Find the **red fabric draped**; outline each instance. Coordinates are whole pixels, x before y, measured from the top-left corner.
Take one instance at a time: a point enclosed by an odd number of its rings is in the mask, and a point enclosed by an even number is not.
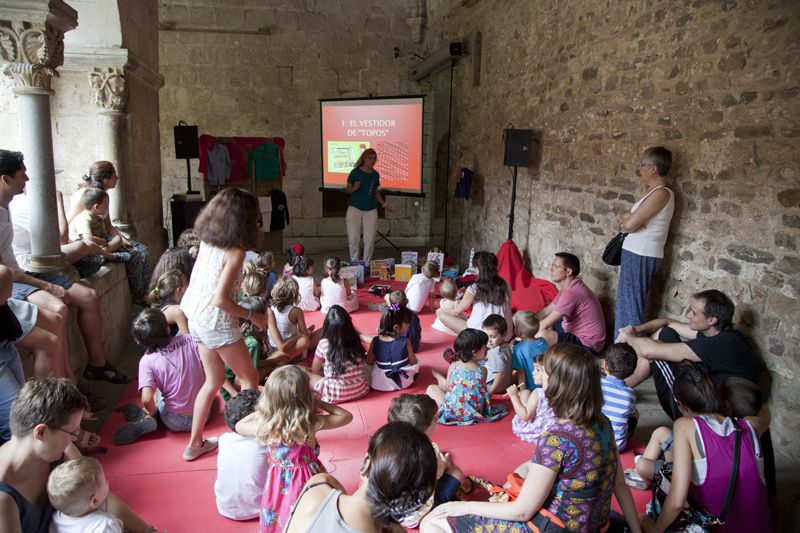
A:
[[[498,274],[509,283],[512,291],[512,307],[514,311],[527,310],[538,312],[552,302],[558,292],[555,286],[549,281],[533,277],[524,265],[521,253],[513,240],[508,240],[500,248],[497,253],[498,261]]]

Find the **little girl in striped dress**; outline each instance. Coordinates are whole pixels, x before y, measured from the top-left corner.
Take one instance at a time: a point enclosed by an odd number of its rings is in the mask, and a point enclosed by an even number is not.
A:
[[[349,315],[341,306],[334,305],[329,310],[323,324],[322,337],[318,345],[312,365],[310,376],[312,386],[324,402],[337,403],[358,399],[370,392],[366,376],[366,351],[362,343],[359,332],[355,328]]]

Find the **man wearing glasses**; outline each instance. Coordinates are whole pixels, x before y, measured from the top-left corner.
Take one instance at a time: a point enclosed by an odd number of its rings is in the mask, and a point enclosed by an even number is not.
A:
[[[718,384],[727,377],[740,377],[756,383],[758,370],[754,354],[741,333],[731,327],[735,304],[724,294],[716,290],[707,290],[694,294],[685,314],[687,322],[665,319],[656,319],[641,325],[622,328],[617,341],[627,343],[634,348],[639,358],[635,373],[625,380],[628,386],[635,387],[652,375],[655,383],[658,397],[664,411],[673,418],[680,416],[672,394],[672,387],[674,380],[674,365],[684,360],[703,363],[709,371],[714,382]]]

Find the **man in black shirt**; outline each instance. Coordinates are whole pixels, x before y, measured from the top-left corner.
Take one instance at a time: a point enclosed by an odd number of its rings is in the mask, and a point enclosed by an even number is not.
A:
[[[675,404],[672,392],[675,365],[684,360],[702,363],[708,370],[714,382],[718,384],[727,377],[736,376],[756,382],[758,377],[758,367],[752,350],[742,335],[731,326],[735,307],[733,303],[722,291],[706,290],[693,295],[690,305],[686,312],[687,323],[666,319],[657,319],[638,326],[623,327],[619,333],[618,342],[626,342],[635,349],[639,358],[636,370],[632,376],[625,380],[629,387],[634,387],[652,375],[660,402],[666,413],[674,418],[681,415]]]

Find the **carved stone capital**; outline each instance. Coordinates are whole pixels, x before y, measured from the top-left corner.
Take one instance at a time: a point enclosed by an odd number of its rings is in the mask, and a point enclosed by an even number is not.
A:
[[[63,56],[64,48],[63,39],[64,33],[47,23],[36,23],[12,21],[6,21],[5,25],[0,26],[0,59],[3,65],[3,73],[13,79],[15,90],[23,90],[31,89],[50,92],[51,78],[58,75],[57,68],[63,64]]]
[[[95,102],[102,112],[113,112],[124,113],[126,109],[127,99],[126,83],[124,69],[108,68],[105,69],[95,68],[93,72],[89,73],[89,81],[91,86],[95,92]]]

